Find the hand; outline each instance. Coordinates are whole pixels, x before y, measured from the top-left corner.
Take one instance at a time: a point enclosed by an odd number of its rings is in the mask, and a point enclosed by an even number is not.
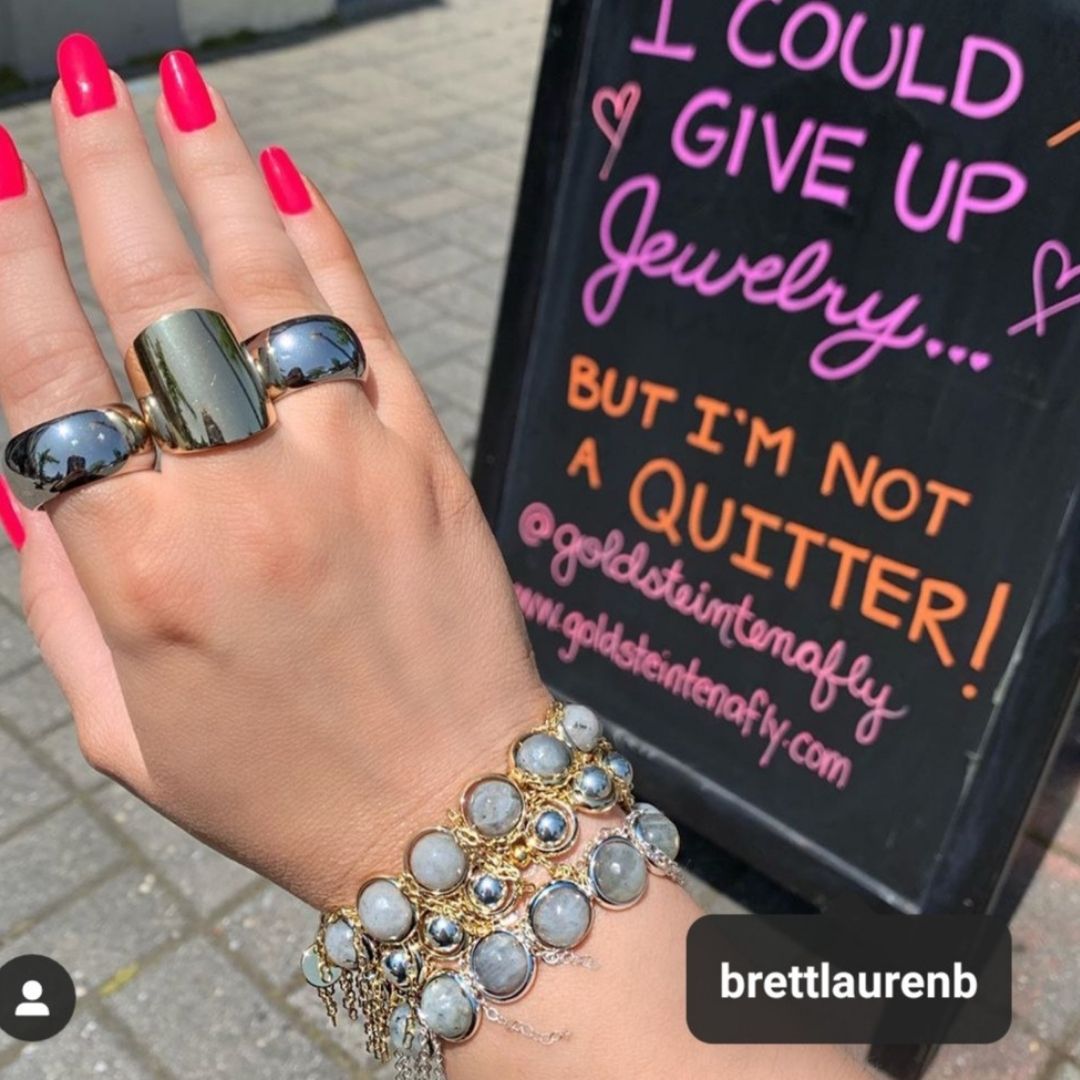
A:
[[[356,328],[368,354],[370,381],[312,386],[280,402],[278,426],[251,441],[196,455],[163,457],[161,470],[108,479],[60,498],[44,513],[24,514],[23,585],[29,623],[72,705],[81,746],[89,761],[194,834],[321,908],[352,903],[363,876],[398,871],[408,836],[437,821],[478,769],[499,768],[512,735],[542,717],[546,701],[503,564],[468,481],[381,314],[348,239],[323,200],[280,150],[263,157],[277,206],[217,94],[207,90],[189,57],[167,57],[156,118],[171,169],[205,248],[211,280],[205,279],[159,184],[128,93],[87,37],[66,40],[53,107],[63,169],[75,203],[90,276],[121,354],[140,330],[165,313],[195,306],[223,311],[241,338],[297,315],[332,312]],[[40,189],[6,141],[0,150],[0,314],[6,346],[0,358],[0,400],[14,432],[75,409],[106,405],[122,397],[78,302]]]

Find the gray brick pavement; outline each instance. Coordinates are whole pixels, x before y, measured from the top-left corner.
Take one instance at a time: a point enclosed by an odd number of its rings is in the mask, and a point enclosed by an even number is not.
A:
[[[354,1029],[329,1030],[319,1004],[295,970],[294,956],[311,933],[314,915],[304,905],[198,843],[90,770],[80,758],[66,707],[18,618],[18,565],[12,552],[0,548],[0,959],[35,948],[59,957],[74,973],[81,997],[75,1019],[56,1040],[23,1047],[0,1035],[0,1071],[13,1080],[101,1076],[116,1080],[196,1080],[253,1074],[263,1080],[377,1076]],[[364,258],[374,286],[463,460],[471,457],[514,207],[546,0],[452,0],[311,39],[205,65],[253,145],[284,143],[332,201]],[[1011,1035],[996,1047],[947,1050],[933,1076],[1080,1080],[1080,976],[1074,959],[1080,949],[1080,810],[1065,803],[1066,824],[1016,919],[1019,1017]],[[41,101],[0,110],[49,195],[79,292],[109,356],[115,355],[86,277],[73,211],[60,178],[47,103]],[[131,85],[149,129],[156,80],[141,77]],[[702,902],[729,911],[730,903],[701,887]]]

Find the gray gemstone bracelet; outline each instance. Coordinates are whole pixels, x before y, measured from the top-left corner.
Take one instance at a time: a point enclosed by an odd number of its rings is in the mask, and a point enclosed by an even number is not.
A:
[[[650,871],[682,881],[676,862],[680,840],[675,825],[654,806],[633,801],[631,763],[604,737],[597,716],[585,706],[554,701],[540,726],[513,743],[508,772],[484,776],[467,787],[446,825],[421,831],[408,846],[401,874],[369,879],[359,887],[356,905],[323,914],[314,944],[302,955],[302,974],[317,991],[333,1024],[341,1006],[352,1021],[363,1019],[368,1052],[381,1061],[394,1060],[398,1080],[443,1080],[443,1043],[460,1043],[474,1036],[483,1018],[542,1043],[556,1042],[569,1032],[542,1032],[504,1015],[497,1006],[519,999],[532,986],[539,963],[595,966],[591,959],[574,952],[591,930],[595,909],[626,909],[644,896]],[[578,813],[602,813],[618,807],[627,815],[618,826],[602,830],[575,860],[568,859],[578,839]]]

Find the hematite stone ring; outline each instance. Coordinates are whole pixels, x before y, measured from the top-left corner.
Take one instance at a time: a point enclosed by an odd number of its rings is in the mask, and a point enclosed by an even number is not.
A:
[[[245,440],[269,428],[276,420],[259,372],[222,314],[206,309],[189,309],[161,317],[139,334],[125,358],[126,371],[152,436],[164,449],[179,453],[201,451]]]
[[[30,509],[39,509],[55,497],[96,481],[132,472],[154,469],[157,455],[143,418],[122,403],[100,409],[81,410],[38,425],[14,436],[7,444],[4,459],[10,486],[17,498]]]
[[[292,391],[329,380],[363,380],[366,374],[366,360],[362,344],[352,328],[339,319],[324,314],[296,318],[279,323],[246,340],[244,345],[261,377],[269,399],[274,400]]]

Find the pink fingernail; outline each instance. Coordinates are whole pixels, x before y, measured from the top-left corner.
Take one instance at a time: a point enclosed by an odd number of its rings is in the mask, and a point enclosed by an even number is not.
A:
[[[57,52],[57,64],[71,113],[76,117],[111,108],[116,105],[116,97],[111,75],[104,57],[96,42],[85,33],[73,33],[62,39]]]
[[[6,481],[0,476],[0,523],[16,551],[21,552],[26,543],[26,535],[25,530]]]
[[[297,215],[309,211],[314,204],[303,178],[285,149],[275,146],[264,149],[260,155],[260,162],[265,178],[275,202],[280,212],[289,215]]]
[[[0,126],[0,200],[21,196],[27,191],[27,184],[24,166],[14,141],[7,129]]]
[[[160,65],[160,77],[167,106],[178,129],[183,132],[191,132],[205,128],[216,120],[216,113],[205,82],[193,57],[183,50],[174,50],[164,56]]]

